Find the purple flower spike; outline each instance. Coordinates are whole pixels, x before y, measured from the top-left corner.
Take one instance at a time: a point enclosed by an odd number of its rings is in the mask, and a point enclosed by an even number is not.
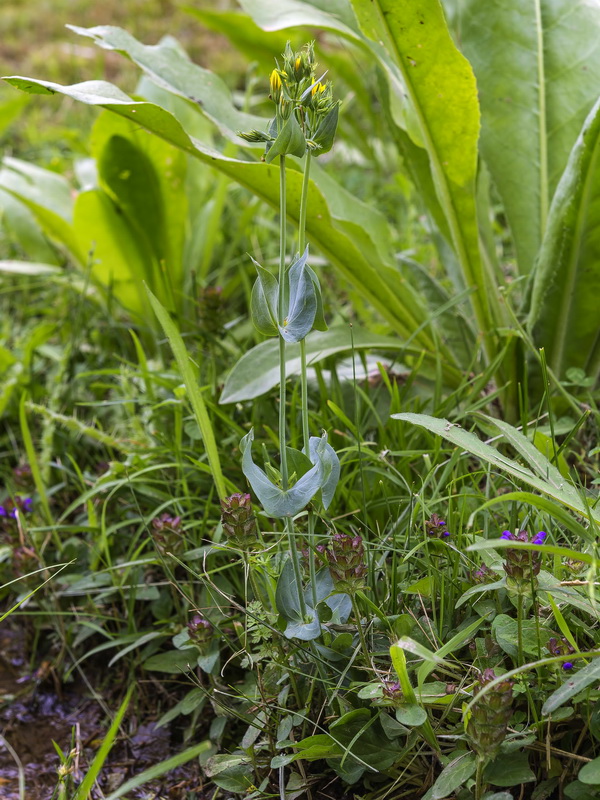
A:
[[[567,671],[572,669],[573,667],[573,663],[568,661],[567,661],[563,663],[562,668]]]

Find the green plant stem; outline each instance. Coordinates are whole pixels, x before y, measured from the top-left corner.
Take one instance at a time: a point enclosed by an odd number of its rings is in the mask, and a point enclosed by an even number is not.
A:
[[[518,666],[522,664],[524,660],[523,655],[523,633],[522,628],[523,606],[523,598],[521,593],[519,591],[517,602],[517,624]]]
[[[280,158],[280,244],[279,275],[278,316],[280,325],[284,324],[285,304],[286,252],[286,170],[285,157],[283,154]],[[282,480],[282,487],[284,491],[288,488],[287,444],[286,427],[286,366],[285,362],[286,342],[280,334],[279,339],[280,398],[279,417],[280,461]]]
[[[287,212],[286,197],[286,166],[285,157],[283,154],[280,158],[280,241],[278,313],[279,322],[282,326],[285,320],[286,296],[286,251],[287,233],[286,216]],[[280,402],[279,418],[280,463],[282,484],[284,492],[288,489],[289,478],[287,460],[286,409],[286,367],[285,360],[286,344],[284,338],[279,335]],[[306,616],[306,607],[302,587],[302,580],[298,552],[294,537],[293,519],[285,518],[285,530],[287,535],[294,574],[298,590],[300,610],[303,620]]]
[[[310,437],[309,424],[306,344],[304,338],[300,342],[301,368],[301,410],[303,441],[303,447],[305,454],[309,455],[309,441]],[[298,236],[298,251],[301,256],[305,248],[305,240],[306,220],[311,161],[312,161],[310,151],[306,156],[300,204]],[[315,543],[315,516],[313,510],[308,508],[308,557],[312,605],[316,609],[317,601],[315,557],[314,553]]]
[[[477,762],[476,777],[475,796],[475,800],[481,800],[485,787],[483,781],[483,773],[486,761],[485,759],[478,755]]]
[[[361,621],[361,616],[355,594],[353,592],[351,596],[353,612],[356,621],[361,647],[368,667],[371,664],[369,651]]]

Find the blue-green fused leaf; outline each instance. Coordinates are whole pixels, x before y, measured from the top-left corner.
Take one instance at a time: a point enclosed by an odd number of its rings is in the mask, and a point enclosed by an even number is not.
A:
[[[313,467],[290,488],[284,490],[271,482],[264,471],[253,462],[251,450],[254,435],[252,429],[240,442],[240,449],[242,453],[242,469],[254,492],[264,509],[269,516],[278,517],[293,516],[299,513],[310,501],[321,487],[324,473],[323,456],[327,443],[325,434],[321,439],[315,451],[316,460]]]
[[[253,259],[258,276],[252,290],[251,303],[251,311],[253,323],[259,332],[267,336],[276,336],[278,332],[277,313],[279,286],[275,277]]]
[[[309,442],[309,450],[310,460],[314,464],[319,457],[322,463],[323,472],[321,488],[321,497],[324,508],[328,509],[336,489],[340,474],[340,464],[338,456],[332,446],[326,442],[325,447],[319,456],[319,447],[323,437],[310,437]]]
[[[278,156],[291,154],[300,157],[304,155],[306,148],[306,142],[302,131],[294,113],[293,112],[285,122],[275,140],[265,155],[265,162],[270,163]]]
[[[319,147],[311,153],[316,157],[330,151],[333,145],[337,128],[339,115],[339,104],[336,104],[326,115],[319,125],[312,139],[312,141]]]
[[[291,266],[288,272],[289,300],[286,318],[283,325],[279,326],[280,334],[286,342],[293,343],[303,340],[312,329],[317,309],[317,302],[313,282],[306,269],[306,263],[308,256],[308,245],[304,253]]]
[[[313,284],[315,294],[317,307],[313,324],[313,330],[323,331],[327,331],[328,327],[324,319],[323,304],[320,283],[317,275],[311,267],[307,263],[306,270]]]

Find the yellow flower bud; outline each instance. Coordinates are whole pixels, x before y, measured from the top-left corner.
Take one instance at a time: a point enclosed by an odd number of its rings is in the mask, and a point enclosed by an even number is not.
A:
[[[318,93],[320,94],[324,92],[326,88],[326,86],[319,82],[312,87],[311,92],[312,96],[316,96],[314,95]]]
[[[270,81],[271,93],[276,94],[281,88],[281,78],[279,74],[278,70],[274,69],[270,76]]]

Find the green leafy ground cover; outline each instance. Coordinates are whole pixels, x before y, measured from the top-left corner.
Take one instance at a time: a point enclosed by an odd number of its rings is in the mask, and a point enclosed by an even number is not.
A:
[[[5,81],[9,107],[31,98],[3,136],[11,145],[0,168],[2,259],[0,263],[0,557],[3,625],[22,636],[34,686],[92,694],[104,712],[102,743],[75,736],[60,742],[50,796],[80,800],[90,797],[268,798],[593,799],[600,789],[597,599],[599,325],[597,240],[598,52],[600,13],[590,4],[508,3],[494,10],[477,3],[243,0],[237,10],[151,8],[141,23],[117,27],[123,7],[87,21],[68,9],[83,46],[101,54],[93,70],[78,63],[71,74],[22,62]],[[226,64],[244,66],[222,80],[223,61],[192,58],[172,35],[182,15],[230,40]],[[137,719],[170,734],[170,747],[113,774]],[[27,125],[62,102],[65,124],[78,142],[48,161],[45,137],[27,139]],[[7,728],[2,740],[17,765],[15,779],[29,780]],[[3,715],[22,701],[17,688],[3,698]],[[317,40],[317,68],[307,48],[308,27]]]

